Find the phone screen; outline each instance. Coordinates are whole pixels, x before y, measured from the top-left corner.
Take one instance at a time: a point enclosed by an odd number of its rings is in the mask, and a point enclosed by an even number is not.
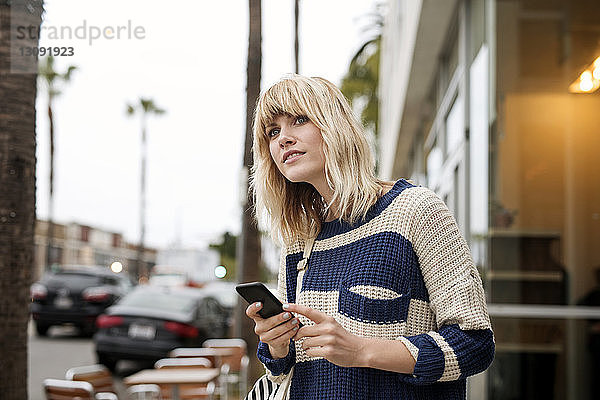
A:
[[[236,291],[250,304],[257,302],[261,302],[263,306],[259,313],[262,318],[268,318],[283,312],[282,304],[268,288],[263,284],[259,282],[243,283],[236,286]]]

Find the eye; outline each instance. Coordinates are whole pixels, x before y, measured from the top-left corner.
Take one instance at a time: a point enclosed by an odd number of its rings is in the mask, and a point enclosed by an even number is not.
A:
[[[280,133],[280,129],[278,128],[273,128],[267,131],[267,137],[272,138],[279,134]]]
[[[297,116],[295,122],[299,125],[309,122],[309,121],[308,117],[304,116]]]

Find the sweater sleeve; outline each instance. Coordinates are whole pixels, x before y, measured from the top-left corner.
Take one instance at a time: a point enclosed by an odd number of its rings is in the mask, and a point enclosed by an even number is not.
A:
[[[296,358],[296,351],[294,342],[290,340],[289,352],[286,357],[279,359],[274,359],[270,352],[268,345],[262,342],[258,343],[257,357],[264,365],[266,369],[268,378],[275,383],[281,383],[294,365]],[[287,303],[286,286],[286,258],[287,250],[284,246],[281,251],[278,279],[277,298],[283,303]]]
[[[495,345],[487,308],[481,279],[471,257],[470,252],[454,218],[443,201],[428,189],[422,188],[414,213],[413,228],[411,233],[412,241],[430,299],[430,306],[436,318],[437,330],[413,336],[399,338],[407,347],[416,361],[413,375],[403,375],[402,379],[414,384],[428,384],[440,381],[450,381],[465,378],[485,370],[491,363],[494,357]]]

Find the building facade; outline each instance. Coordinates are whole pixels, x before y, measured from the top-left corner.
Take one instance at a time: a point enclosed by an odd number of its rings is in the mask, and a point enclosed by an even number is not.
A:
[[[35,245],[34,280],[38,280],[46,269],[54,265],[99,265],[108,267],[117,260],[123,264],[124,271],[129,271],[137,265],[137,246],[124,241],[122,234],[105,231],[101,229],[76,223],[62,224],[54,223],[52,245],[49,251],[48,247],[50,242],[48,238],[48,221],[36,220],[34,241]],[[155,264],[157,250],[150,248],[146,248],[144,254],[148,270]],[[47,265],[48,251],[50,252],[50,265]]]
[[[483,278],[497,344],[496,359],[488,371],[469,380],[470,399],[590,399],[598,397],[600,372],[600,160],[600,8],[594,0],[390,0],[382,40],[380,72],[380,175],[386,179],[409,178],[436,191],[449,206],[471,246],[472,254]]]

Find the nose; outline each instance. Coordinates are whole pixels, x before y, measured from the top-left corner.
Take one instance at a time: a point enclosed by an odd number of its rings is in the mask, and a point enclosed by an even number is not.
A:
[[[281,148],[285,148],[287,145],[291,145],[295,143],[296,139],[290,134],[289,129],[286,129],[282,127],[279,136],[278,141],[279,139],[279,144]]]

